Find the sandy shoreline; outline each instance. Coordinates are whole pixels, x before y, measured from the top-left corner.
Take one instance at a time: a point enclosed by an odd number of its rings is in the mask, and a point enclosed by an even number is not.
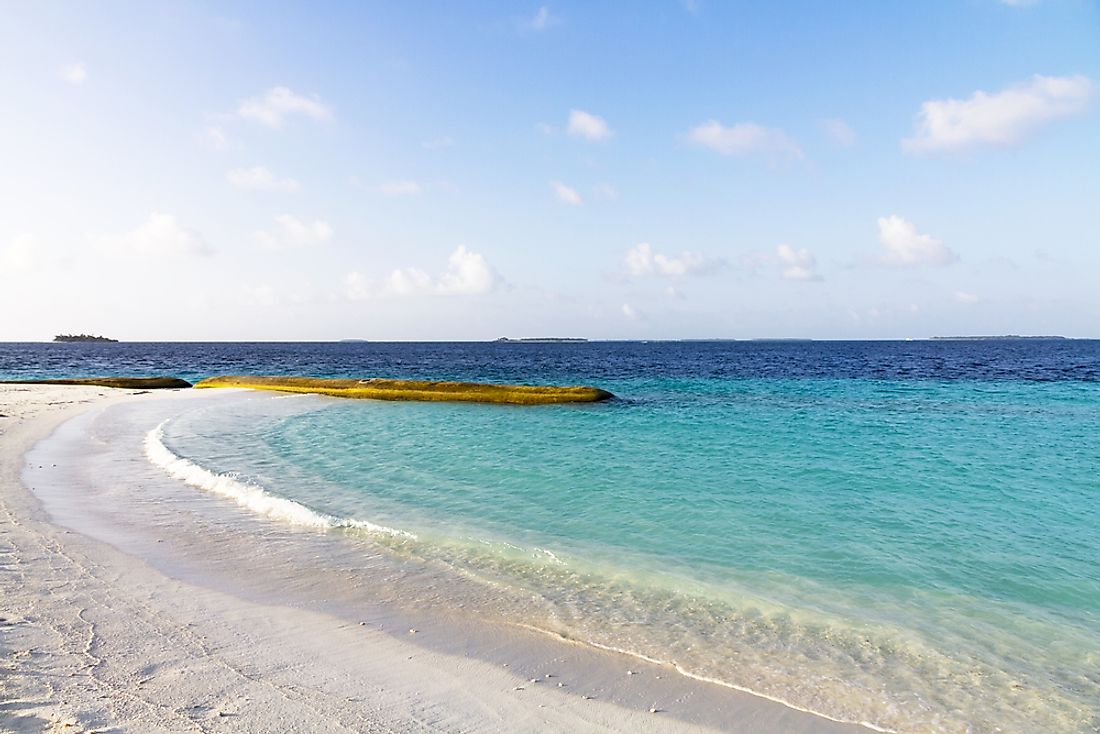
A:
[[[490,644],[491,631],[463,631],[432,623],[416,638],[387,630],[280,600],[263,599],[200,580],[199,573],[169,575],[145,560],[55,523],[21,481],[24,453],[66,419],[116,401],[161,399],[149,394],[70,386],[0,386],[0,505],[0,731],[241,731],[331,732],[338,731],[609,731],[866,732],[863,727],[837,724],[756,697],[683,678],[666,668],[518,631]]]

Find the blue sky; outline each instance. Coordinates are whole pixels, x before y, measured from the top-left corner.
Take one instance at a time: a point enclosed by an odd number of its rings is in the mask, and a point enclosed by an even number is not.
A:
[[[126,339],[464,339],[548,335],[600,338],[897,338],[966,333],[1100,333],[1100,4],[1067,0],[959,0],[913,3],[748,3],[668,0],[624,6],[620,3],[6,3],[0,28],[0,93],[5,101],[0,156],[0,340],[45,339],[60,331],[95,331]]]

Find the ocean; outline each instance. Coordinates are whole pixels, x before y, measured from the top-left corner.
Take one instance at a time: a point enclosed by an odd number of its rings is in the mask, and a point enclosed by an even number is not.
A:
[[[600,342],[569,344],[503,343],[1,344],[0,379],[167,374],[192,379],[218,374],[289,374],[595,385],[617,394],[604,404],[539,406],[376,402],[238,393],[133,414],[142,440],[125,449],[166,478],[270,523],[316,531],[397,563],[428,564],[460,579],[447,594],[433,588],[430,599],[588,644],[675,665],[681,673],[767,696],[801,709],[883,730],[923,732],[1090,732],[1100,725],[1100,340],[889,342]]]

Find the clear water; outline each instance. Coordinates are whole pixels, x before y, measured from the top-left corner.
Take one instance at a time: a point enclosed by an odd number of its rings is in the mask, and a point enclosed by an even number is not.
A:
[[[410,535],[365,534],[388,553],[430,561],[484,583],[486,594],[474,602],[490,613],[568,637],[674,663],[684,672],[760,693],[831,717],[899,731],[1076,732],[1100,731],[1100,349],[1094,341],[1061,343],[788,345],[405,345],[360,345],[356,364],[303,352],[328,367],[311,373],[593,382],[622,397],[605,405],[528,407],[343,401],[309,397],[223,402],[169,420],[161,438],[166,449],[213,473],[222,473],[328,516],[361,520]],[[195,358],[192,371],[293,372],[254,360],[240,370],[216,370]]]

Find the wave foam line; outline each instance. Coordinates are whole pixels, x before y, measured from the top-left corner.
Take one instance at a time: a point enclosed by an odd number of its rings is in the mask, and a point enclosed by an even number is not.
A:
[[[513,623],[519,627],[550,636],[573,644],[590,646],[599,649],[635,658],[655,665],[672,668],[679,674],[691,679],[728,688],[776,703],[788,708],[842,724],[854,724],[882,734],[899,734],[895,730],[884,728],[870,722],[848,720],[837,718],[815,710],[799,706],[789,701],[720,679],[701,675],[688,670],[674,661],[667,661],[651,657],[642,653],[601,643],[591,640],[582,640],[570,637],[562,633],[523,623]]]
[[[144,441],[144,452],[150,462],[164,471],[171,477],[194,487],[231,500],[240,506],[257,514],[297,526],[315,528],[320,530],[341,529],[352,529],[412,539],[416,539],[415,534],[352,518],[339,518],[315,511],[295,501],[273,495],[260,486],[243,482],[227,474],[214,473],[191,461],[175,454],[162,442],[167,419],[146,434]]]

